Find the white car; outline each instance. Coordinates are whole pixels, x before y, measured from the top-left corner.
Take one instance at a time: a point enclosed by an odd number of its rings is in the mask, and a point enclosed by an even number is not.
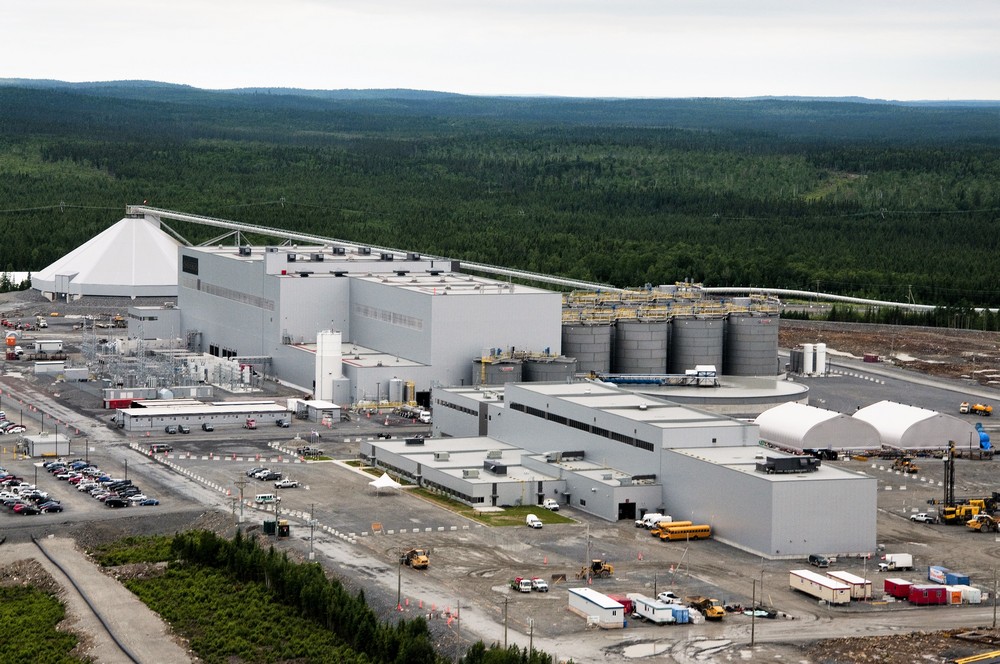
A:
[[[661,602],[667,604],[681,604],[682,602],[680,598],[674,593],[670,591],[665,591],[657,594],[657,599]]]
[[[291,479],[287,478],[279,480],[274,483],[275,488],[295,488],[299,486],[299,482]]]
[[[140,494],[137,494],[130,496],[126,499],[134,505],[142,501],[147,499],[147,496]]]

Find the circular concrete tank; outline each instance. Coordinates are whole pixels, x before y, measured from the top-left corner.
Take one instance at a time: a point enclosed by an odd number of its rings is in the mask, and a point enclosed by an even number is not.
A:
[[[778,372],[778,337],[779,321],[778,317],[771,317],[740,315],[732,315],[727,318],[725,329],[724,362],[727,375],[746,376],[775,376]]]
[[[604,324],[599,325],[571,324],[562,326],[562,352],[564,356],[575,358],[577,362],[577,371],[582,372],[589,372],[610,373],[611,369],[612,349],[612,326]]]
[[[572,380],[577,371],[578,361],[574,358],[562,356],[547,358],[532,358],[524,361],[522,375],[525,382],[564,382]]]
[[[721,318],[673,318],[668,363],[669,374],[683,374],[699,365],[714,365],[719,375],[724,373],[723,356],[725,320]]]
[[[667,356],[670,334],[670,321],[619,320],[616,325],[614,347],[615,351],[613,367],[614,373],[627,374],[665,374],[667,370]]]
[[[500,360],[486,363],[477,358],[473,363],[473,385],[488,385],[499,386],[509,382],[522,382],[522,360]]]

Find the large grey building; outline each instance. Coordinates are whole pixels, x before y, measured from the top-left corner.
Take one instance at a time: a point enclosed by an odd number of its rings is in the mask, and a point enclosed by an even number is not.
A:
[[[809,464],[805,472],[782,472],[781,460],[789,460],[788,469],[805,459],[761,447],[757,425],[598,383],[528,383],[507,385],[501,390],[490,388],[447,388],[434,391],[435,433],[443,438],[429,439],[407,450],[404,443],[366,442],[361,451],[377,463],[390,458],[394,468],[420,482],[429,472],[419,461],[445,450],[450,476],[433,471],[437,487],[458,498],[475,497],[470,504],[502,504],[511,489],[504,486],[524,480],[530,482],[535,502],[548,498],[612,521],[636,518],[649,511],[667,512],[677,519],[711,524],[718,540],[769,558],[794,557],[815,553],[868,554],[875,549],[877,481],[871,477],[826,465]],[[502,446],[504,462],[498,469],[483,453],[462,457],[451,453],[467,439],[450,437],[480,436],[471,448],[480,451]],[[769,472],[768,458],[778,460],[779,472]],[[473,483],[464,471],[475,471]],[[516,481],[509,470],[517,467]]]
[[[343,379],[333,380],[333,393],[316,396],[342,403],[382,400],[428,402],[431,386],[472,384],[473,360],[501,349],[517,349],[558,356],[561,342],[561,295],[551,291],[458,273],[451,262],[427,259],[413,253],[373,252],[361,246],[266,247],[184,247],[180,248],[178,298],[183,330],[191,349],[260,366],[263,372],[312,393],[315,389],[317,336],[325,329],[340,332]],[[394,394],[404,388],[409,394]]]

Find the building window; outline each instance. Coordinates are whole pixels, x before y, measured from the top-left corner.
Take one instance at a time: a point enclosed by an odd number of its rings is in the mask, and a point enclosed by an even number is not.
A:
[[[182,255],[182,272],[194,275],[199,275],[199,261],[197,257],[186,255]]]

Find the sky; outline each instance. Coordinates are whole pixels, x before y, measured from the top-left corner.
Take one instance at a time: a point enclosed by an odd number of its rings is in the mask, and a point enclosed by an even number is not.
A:
[[[903,100],[1000,99],[1000,0],[515,0],[32,0],[4,3],[0,44],[0,78],[54,79],[73,82],[140,79],[192,85],[199,88],[276,87],[339,89],[405,88],[475,94],[580,96],[585,97],[743,97],[769,95],[848,96]]]

